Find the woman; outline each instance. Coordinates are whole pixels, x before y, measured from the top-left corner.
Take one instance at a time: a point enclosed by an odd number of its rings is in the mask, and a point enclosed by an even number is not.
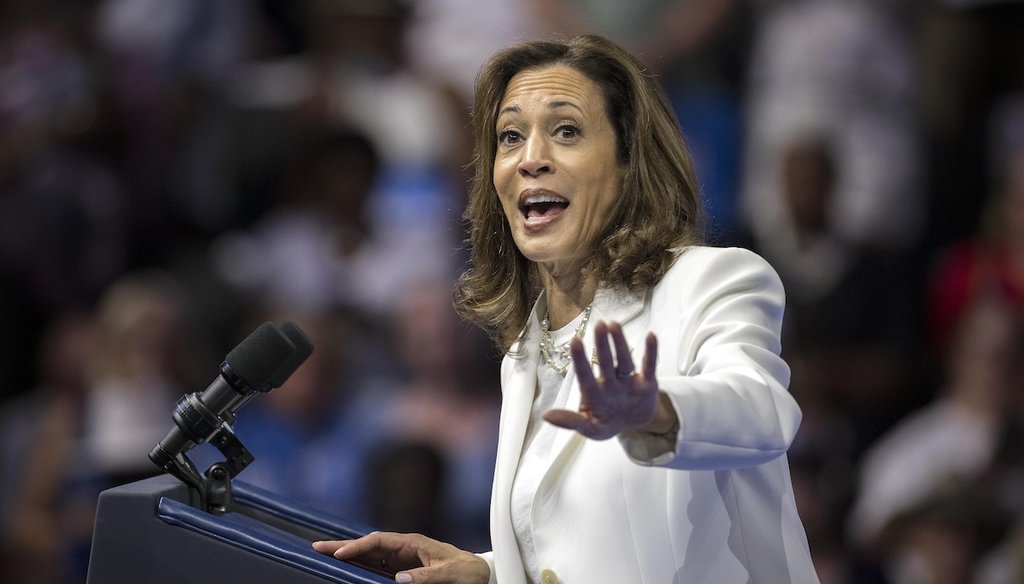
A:
[[[375,533],[354,541],[315,542],[316,550],[389,570],[398,582],[523,583],[529,582],[700,583],[817,583],[795,506],[785,453],[798,427],[801,412],[786,390],[790,371],[778,353],[784,294],[776,273],[751,251],[701,247],[701,207],[689,156],[663,93],[637,60],[599,36],[581,36],[565,43],[529,42],[499,52],[481,69],[475,99],[476,177],[468,211],[473,264],[456,285],[456,303],[462,314],[486,328],[507,354],[501,372],[503,403],[491,508],[492,552],[475,555],[416,534]]]

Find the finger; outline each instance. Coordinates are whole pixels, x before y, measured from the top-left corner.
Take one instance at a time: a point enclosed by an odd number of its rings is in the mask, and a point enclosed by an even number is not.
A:
[[[338,559],[347,560],[357,559],[376,562],[389,556],[403,549],[405,542],[402,535],[384,532],[373,532],[358,539],[340,542],[342,545],[336,549],[333,555]]]
[[[313,550],[324,554],[332,555],[340,548],[347,544],[351,540],[324,540],[312,542]]]
[[[610,323],[608,326],[609,333],[615,346],[616,359],[615,370],[615,376],[619,379],[627,379],[635,373],[635,368],[627,341],[621,326],[619,323]]]
[[[574,337],[570,343],[570,355],[572,359],[574,368],[581,387],[581,392],[586,393],[592,390],[596,384],[591,364],[587,356],[585,348],[581,340]]]
[[[657,350],[658,344],[656,335],[649,332],[645,339],[645,352],[643,358],[643,366],[642,373],[645,380],[649,381],[655,379],[657,359]]]
[[[337,542],[343,545],[334,551],[333,555],[336,559],[348,562],[376,571],[388,573],[418,567],[423,565],[416,554],[415,547],[411,542],[415,535],[386,532],[374,532],[354,540]]]
[[[595,325],[594,329],[595,347],[597,352],[599,363],[599,369],[603,378],[607,380],[614,378],[614,370],[615,366],[611,347],[608,336],[608,325],[603,321],[598,321]]]

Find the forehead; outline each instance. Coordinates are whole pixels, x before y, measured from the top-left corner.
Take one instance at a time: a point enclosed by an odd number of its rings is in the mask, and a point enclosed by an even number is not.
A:
[[[531,107],[550,108],[565,104],[575,106],[588,114],[603,113],[603,96],[598,86],[584,74],[571,67],[559,64],[537,68],[526,69],[514,75],[509,81],[499,105],[499,115],[507,111],[516,112]]]

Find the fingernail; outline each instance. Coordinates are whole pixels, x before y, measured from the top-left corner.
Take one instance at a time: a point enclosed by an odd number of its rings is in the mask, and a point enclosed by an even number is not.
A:
[[[413,580],[412,575],[402,572],[404,573],[398,573],[395,577],[395,581],[400,584],[410,584]]]
[[[343,545],[337,549],[333,554],[335,558],[339,557],[339,555],[341,552],[345,547],[345,545]]]

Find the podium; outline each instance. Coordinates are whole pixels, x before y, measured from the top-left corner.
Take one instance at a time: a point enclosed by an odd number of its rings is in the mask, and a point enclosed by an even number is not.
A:
[[[299,584],[326,582],[360,584],[393,583],[393,578],[313,551],[311,541],[326,539],[348,539],[358,537],[370,531],[368,527],[329,516],[312,508],[239,481],[232,482],[233,501],[227,513],[215,514],[203,509],[196,492],[170,474],[157,476],[104,491],[99,498],[87,579],[88,584],[119,584],[123,583],[180,584],[250,584],[285,582]]]

